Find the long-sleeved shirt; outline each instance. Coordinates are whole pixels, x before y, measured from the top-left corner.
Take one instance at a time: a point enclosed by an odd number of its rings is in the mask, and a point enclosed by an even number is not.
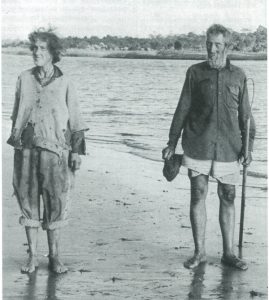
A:
[[[247,82],[246,76],[240,68],[232,65],[228,59],[226,67],[219,70],[211,68],[206,61],[191,66],[187,71],[186,77],[177,108],[174,115],[169,134],[169,145],[175,148],[183,130],[182,141],[182,145],[184,152],[188,156],[195,159],[204,160],[214,160],[224,162],[229,162],[238,160],[239,156],[243,149],[243,145],[246,137],[246,132],[248,119],[250,118],[249,148],[252,152],[255,133],[255,123],[252,115],[248,97]]]
[[[71,150],[80,154],[85,154],[85,150],[84,131],[88,129],[82,121],[79,106],[74,87],[69,79],[62,73],[58,67],[54,66],[54,74],[50,80],[43,86],[38,79],[37,72],[37,68],[25,71],[20,75],[17,82],[15,100],[13,111],[11,118],[13,122],[12,127],[12,133],[8,143],[18,149],[25,147],[40,147],[56,153],[60,155],[63,150]]]

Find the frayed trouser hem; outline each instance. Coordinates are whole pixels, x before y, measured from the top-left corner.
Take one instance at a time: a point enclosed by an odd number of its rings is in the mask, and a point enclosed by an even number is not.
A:
[[[23,226],[28,227],[39,228],[41,226],[41,222],[36,220],[25,218],[27,217],[21,216],[19,219],[19,223]]]
[[[49,223],[43,223],[42,225],[42,229],[45,230],[53,230],[64,227],[68,225],[68,220],[60,220],[62,221],[57,221]]]
[[[68,220],[54,221],[56,222],[47,223],[43,223],[40,221],[29,219],[23,216],[22,215],[19,219],[20,226],[21,225],[27,227],[37,228],[42,227],[43,230],[53,230],[64,227],[68,225]]]

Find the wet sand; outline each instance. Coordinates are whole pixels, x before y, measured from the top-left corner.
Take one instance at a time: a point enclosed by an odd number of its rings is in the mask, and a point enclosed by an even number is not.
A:
[[[20,268],[27,256],[27,245],[23,227],[18,224],[20,214],[16,200],[12,195],[12,148],[5,144],[9,130],[4,130],[3,135],[3,299],[145,299],[236,299],[267,298],[267,207],[265,198],[259,198],[258,190],[253,189],[247,191],[248,195],[245,217],[245,227],[243,256],[249,264],[249,271],[243,272],[222,266],[220,262],[222,243],[218,220],[218,201],[215,182],[210,182],[207,204],[208,221],[207,232],[207,246],[208,262],[193,271],[185,269],[183,265],[184,260],[192,254],[193,248],[192,236],[189,219],[189,183],[186,175],[179,175],[174,182],[168,184],[162,176],[162,164],[124,153],[117,152],[106,147],[88,144],[88,155],[84,157],[82,169],[77,174],[69,226],[63,230],[62,241],[63,245],[62,256],[69,269],[68,274],[56,276],[47,270],[47,245],[45,232],[40,231],[39,248],[40,267],[32,275],[20,274]],[[239,221],[240,187],[237,191],[236,240],[238,240]]]

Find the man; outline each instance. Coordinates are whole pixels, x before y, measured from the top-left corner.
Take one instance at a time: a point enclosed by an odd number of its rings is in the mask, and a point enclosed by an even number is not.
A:
[[[188,69],[181,95],[170,129],[168,146],[163,151],[163,159],[169,159],[174,155],[176,146],[183,129],[182,144],[184,152],[182,165],[188,168],[188,175],[190,179],[191,190],[190,216],[195,248],[194,255],[183,264],[187,268],[193,268],[206,261],[205,240],[206,218],[206,211],[205,202],[207,194],[209,176],[215,177],[218,184],[218,195],[220,200],[219,219],[223,241],[223,250],[222,263],[229,265],[242,270],[246,270],[248,266],[245,262],[234,255],[233,246],[235,219],[234,201],[235,197],[235,185],[238,181],[240,172],[239,165],[240,159],[245,158],[243,163],[248,164],[253,160],[251,154],[255,133],[255,124],[252,116],[248,97],[246,77],[241,69],[231,64],[227,57],[230,37],[230,33],[223,25],[214,24],[207,31],[206,45],[208,56],[207,61],[193,65]],[[247,121],[250,117],[250,128],[249,153],[244,153],[243,147],[246,136]]]

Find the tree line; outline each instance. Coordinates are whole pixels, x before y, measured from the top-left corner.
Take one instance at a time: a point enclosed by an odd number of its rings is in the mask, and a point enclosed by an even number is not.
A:
[[[182,51],[186,50],[197,51],[205,51],[205,42],[206,38],[205,34],[197,34],[190,32],[188,34],[168,35],[169,36],[155,35],[151,35],[147,38],[139,38],[127,36],[123,37],[107,35],[101,38],[96,36],[89,37],[85,36],[83,38],[70,36],[62,38],[63,45],[65,49],[73,48],[95,50],[122,50],[131,51],[142,50],[146,51],[155,50],[159,51],[162,50],[175,50]],[[247,29],[243,29],[239,32],[231,30],[232,34],[231,45],[231,50],[241,52],[263,52],[267,51],[267,28],[260,25],[254,33]],[[18,46],[23,47],[28,47],[29,45],[28,41],[15,40],[17,41],[2,41],[2,47],[14,47]]]

